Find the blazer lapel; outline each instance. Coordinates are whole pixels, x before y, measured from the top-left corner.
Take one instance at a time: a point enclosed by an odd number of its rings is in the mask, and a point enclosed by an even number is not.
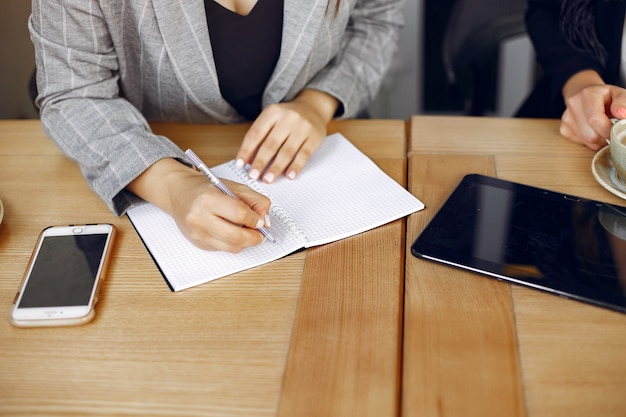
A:
[[[215,118],[225,123],[233,123],[240,120],[235,110],[223,99],[221,95],[211,47],[203,0],[152,0],[153,5],[159,28],[165,44],[168,55],[171,61],[179,81],[189,96],[196,105]]]
[[[274,102],[279,102],[283,100],[297,77],[301,72],[309,56],[324,20],[327,4],[327,0],[310,0],[306,1],[296,0],[284,0],[283,32],[280,56],[275,69],[268,83],[263,99],[264,105]]]

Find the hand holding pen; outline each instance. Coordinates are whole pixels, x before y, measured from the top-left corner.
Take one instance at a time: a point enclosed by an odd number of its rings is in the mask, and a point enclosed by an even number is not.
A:
[[[236,195],[215,175],[213,173],[191,149],[185,150],[185,155],[193,165],[207,177],[212,184],[222,192],[227,195],[233,198],[237,199]],[[265,226],[258,229],[265,237],[265,238],[274,243],[276,243],[276,241]]]

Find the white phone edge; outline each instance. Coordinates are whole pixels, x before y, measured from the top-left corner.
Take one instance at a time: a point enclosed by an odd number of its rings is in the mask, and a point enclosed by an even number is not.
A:
[[[41,327],[74,326],[85,324],[93,320],[95,316],[95,308],[99,300],[102,287],[107,274],[114,242],[117,233],[117,229],[113,224],[105,223],[97,224],[57,225],[47,227],[41,231],[38,238],[13,301],[10,311],[10,316],[9,320],[12,325],[16,327]],[[15,317],[18,307],[18,302],[26,284],[29,275],[44,238],[47,236],[53,236],[68,235],[67,230],[71,230],[75,228],[89,228],[89,233],[107,233],[107,239],[101,260],[97,277],[92,290],[89,304],[82,309],[80,315],[72,317],[56,318],[46,318],[26,319],[19,317]]]

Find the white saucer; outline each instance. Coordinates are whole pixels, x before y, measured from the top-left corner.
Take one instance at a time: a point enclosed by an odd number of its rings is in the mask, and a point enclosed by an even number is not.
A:
[[[592,172],[596,180],[605,188],[612,193],[623,199],[626,199],[626,183],[624,182],[618,177],[610,156],[610,150],[608,145],[596,153],[592,161]]]

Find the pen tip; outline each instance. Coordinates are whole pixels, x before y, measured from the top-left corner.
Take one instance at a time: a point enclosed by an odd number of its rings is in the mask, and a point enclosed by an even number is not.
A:
[[[267,229],[265,229],[264,228],[263,233],[266,239],[273,243],[277,243],[276,239],[271,235]]]

